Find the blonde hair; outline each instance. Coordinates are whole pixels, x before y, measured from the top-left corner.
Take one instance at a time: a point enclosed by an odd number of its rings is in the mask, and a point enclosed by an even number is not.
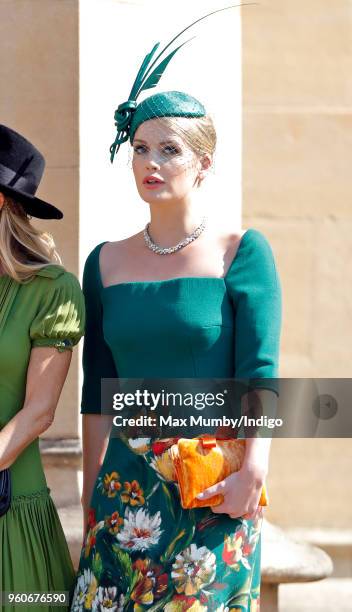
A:
[[[201,156],[206,154],[213,156],[215,152],[217,140],[216,131],[212,118],[208,115],[207,116],[194,118],[184,117],[162,117],[158,119],[163,122],[163,123],[181,137],[185,143],[196,155]]]
[[[53,238],[49,233],[43,232],[37,229],[31,224],[30,219],[21,204],[4,194],[5,201],[0,211],[0,265],[4,272],[17,281],[22,283],[30,280],[36,272],[45,266],[50,265],[61,265],[61,260],[56,250]]]

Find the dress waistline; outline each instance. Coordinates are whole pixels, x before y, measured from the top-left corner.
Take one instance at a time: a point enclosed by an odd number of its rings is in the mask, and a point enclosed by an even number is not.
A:
[[[11,507],[13,507],[24,504],[28,503],[32,503],[34,501],[49,497],[51,492],[50,488],[46,487],[46,488],[32,493],[26,494],[16,495],[12,497],[11,502]]]

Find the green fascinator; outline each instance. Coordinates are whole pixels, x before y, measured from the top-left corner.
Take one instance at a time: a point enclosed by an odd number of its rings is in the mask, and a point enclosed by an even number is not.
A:
[[[115,140],[110,149],[110,158],[112,163],[121,144],[128,140],[132,143],[137,128],[145,121],[153,118],[164,117],[203,117],[206,113],[204,106],[197,100],[184,92],[170,91],[156,94],[145,99],[137,106],[137,99],[142,91],[154,88],[158,83],[167,66],[178,50],[186,44],[189,40],[182,43],[165,56],[165,53],[183,33],[200,21],[218,12],[244,5],[240,4],[226,7],[214,11],[200,18],[185,28],[172,39],[156,57],[155,56],[161,43],[157,43],[145,57],[140,67],[130,93],[128,100],[119,105],[114,116],[117,132]]]
[[[166,117],[202,117],[206,115],[206,111],[203,105],[195,98],[183,92],[175,91],[168,91],[155,94],[147,98],[138,105],[132,117],[129,138],[132,145],[135,133],[140,125],[145,121],[153,118]]]

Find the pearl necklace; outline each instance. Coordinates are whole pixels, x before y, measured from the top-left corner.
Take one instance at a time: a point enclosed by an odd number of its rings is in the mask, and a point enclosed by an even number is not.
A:
[[[186,246],[197,238],[204,231],[206,224],[206,217],[203,217],[201,224],[189,235],[177,244],[171,247],[161,247],[154,243],[150,236],[149,231],[148,231],[150,223],[147,224],[144,230],[144,239],[147,247],[156,253],[162,255],[170,254],[175,252]]]

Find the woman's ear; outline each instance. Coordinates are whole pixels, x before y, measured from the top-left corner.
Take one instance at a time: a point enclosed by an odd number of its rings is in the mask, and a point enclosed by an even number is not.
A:
[[[1,210],[5,202],[5,198],[3,194],[0,191],[0,210]]]
[[[198,176],[198,187],[200,184],[204,179],[212,165],[212,159],[211,155],[207,154],[204,154],[200,159],[200,168]]]

